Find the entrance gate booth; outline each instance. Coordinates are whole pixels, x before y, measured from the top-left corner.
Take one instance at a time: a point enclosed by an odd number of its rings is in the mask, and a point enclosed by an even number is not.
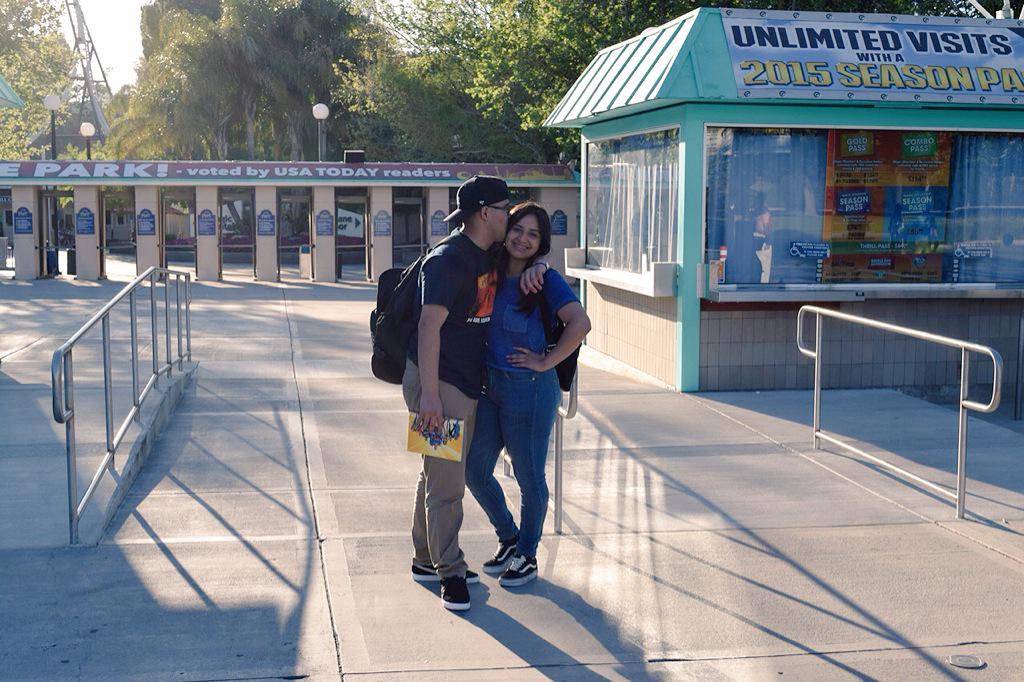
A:
[[[71,275],[77,274],[76,261],[76,248],[73,192],[69,189],[45,188],[39,195],[39,215],[41,219],[41,242],[38,249],[39,271],[45,275],[54,275],[58,274]],[[56,262],[47,263],[47,257],[51,251],[55,252]]]
[[[191,270],[199,281],[214,281],[225,276],[269,282],[296,277],[319,282],[372,280],[385,270],[412,262],[452,229],[442,220],[449,211],[449,194],[467,178],[479,173],[503,177],[518,196],[531,195],[553,213],[552,265],[561,268],[564,248],[575,245],[580,184],[570,169],[560,166],[463,164],[247,162],[120,162],[113,161],[4,161],[2,185],[10,185],[16,279],[45,276],[47,249],[60,249],[59,271],[92,280],[128,270],[119,266],[134,261],[136,274],[154,265]]]
[[[160,241],[161,259],[163,267],[186,268],[197,272],[196,196],[194,188],[175,188],[161,189],[161,210]]]
[[[369,277],[368,263],[370,262],[367,234],[368,214],[367,191],[365,187],[352,188],[348,187],[335,189],[336,221],[336,278],[363,279]]]
[[[101,279],[107,277],[109,266],[119,267],[129,264],[133,270],[137,254],[134,189],[129,187],[119,187],[115,188],[103,188],[100,195],[101,213],[103,228],[100,232],[101,257],[99,266]]]
[[[300,278],[311,279],[313,275],[312,256],[310,252],[311,240],[312,194],[310,188],[280,188],[277,195],[278,233],[278,279],[284,273],[291,278]],[[309,271],[303,276],[301,264],[304,249],[308,253]]]
[[[223,277],[225,268],[235,276],[248,276],[255,277],[256,269],[256,251],[253,188],[221,188],[218,197],[220,224],[219,257],[219,277]]]

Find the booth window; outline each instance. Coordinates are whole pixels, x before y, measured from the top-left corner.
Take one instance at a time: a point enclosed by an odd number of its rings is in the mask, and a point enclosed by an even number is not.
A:
[[[1018,135],[909,130],[844,130],[715,127],[707,129],[706,243],[708,268],[720,287],[772,288],[792,284],[1024,284],[1024,203],[1019,198],[1024,187],[1024,137]]]
[[[637,273],[647,272],[653,263],[675,261],[676,233],[678,217],[679,163],[679,130],[673,129],[587,143],[587,195],[586,262],[588,266]]]

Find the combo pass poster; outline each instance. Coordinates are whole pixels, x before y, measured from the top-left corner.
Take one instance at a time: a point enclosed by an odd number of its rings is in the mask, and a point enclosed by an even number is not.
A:
[[[825,264],[822,277],[829,281],[941,281],[941,267],[936,273],[933,258],[901,257],[897,253],[921,245],[944,241],[948,201],[952,135],[947,132],[917,131],[831,130],[828,137],[823,237],[833,244],[833,255]],[[859,257],[858,243],[872,243],[871,253]],[[878,243],[893,245],[889,254],[878,254]]]

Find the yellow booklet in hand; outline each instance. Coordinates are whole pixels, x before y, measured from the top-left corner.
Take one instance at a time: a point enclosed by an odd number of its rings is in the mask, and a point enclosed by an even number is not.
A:
[[[441,431],[427,431],[423,427],[418,413],[412,412],[409,417],[408,442],[407,447],[408,451],[457,462],[462,461],[464,446],[465,419],[446,419]]]

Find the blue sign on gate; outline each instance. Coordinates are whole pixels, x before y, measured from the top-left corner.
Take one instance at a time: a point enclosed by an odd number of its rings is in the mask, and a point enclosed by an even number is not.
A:
[[[442,211],[438,210],[431,215],[431,236],[445,236],[449,233],[450,227],[444,220],[445,215]]]
[[[373,220],[374,236],[390,237],[392,233],[392,216],[385,210],[378,211]]]
[[[95,235],[95,216],[92,210],[88,208],[82,208],[77,212],[76,219],[76,234],[81,235]]]
[[[567,235],[567,214],[561,210],[556,210],[551,217],[551,231],[552,235]]]
[[[265,209],[257,215],[257,236],[274,236],[275,234],[276,223],[274,214],[269,209]]]
[[[334,222],[331,213],[326,209],[318,212],[316,219],[316,234],[319,236],[332,236],[334,233]]]
[[[29,209],[23,206],[14,212],[14,234],[33,234],[33,221],[32,214]]]
[[[136,232],[137,236],[155,236],[156,232],[156,221],[154,213],[148,209],[143,209],[138,213],[136,225]]]
[[[197,221],[198,227],[198,234],[201,236],[216,236],[216,219],[214,213],[209,209],[204,209],[199,213]]]

